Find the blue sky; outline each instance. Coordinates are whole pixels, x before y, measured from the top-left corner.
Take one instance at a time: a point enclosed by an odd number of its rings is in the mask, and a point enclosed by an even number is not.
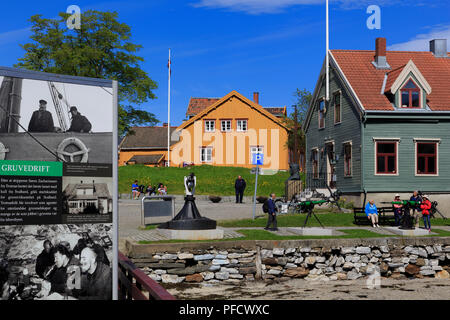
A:
[[[18,46],[27,42],[30,34],[28,20],[31,15],[39,13],[48,18],[55,17],[73,3],[83,10],[118,11],[120,21],[131,26],[133,37],[132,41],[143,46],[139,54],[146,60],[141,66],[159,86],[155,91],[157,98],[142,105],[141,108],[154,113],[161,122],[167,122],[167,70],[168,48],[172,48],[172,96],[171,125],[179,125],[185,117],[185,113],[190,97],[222,97],[234,89],[250,99],[255,91],[260,92],[260,103],[264,106],[291,106],[295,101],[293,94],[296,88],[313,90],[324,58],[325,48],[325,0],[194,0],[108,1],[110,2],[73,0],[69,1],[17,1],[8,3],[8,10],[0,11],[2,23],[0,34],[1,66],[12,66],[25,52]],[[388,49],[428,51],[428,41],[434,38],[446,38],[450,40],[450,0],[440,1],[330,0],[330,49],[358,49],[373,50],[375,37],[386,37]],[[369,30],[365,24],[369,14],[365,12],[369,5],[378,5],[381,9],[381,30]]]

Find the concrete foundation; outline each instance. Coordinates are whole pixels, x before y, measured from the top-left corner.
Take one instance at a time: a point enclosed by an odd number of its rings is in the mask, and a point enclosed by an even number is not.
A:
[[[197,230],[184,230],[162,229],[157,229],[160,234],[165,237],[169,239],[186,240],[206,240],[223,239],[224,235],[224,231],[221,229]]]
[[[337,235],[335,231],[333,229],[319,228],[311,227],[311,228],[291,227],[292,228],[287,228],[287,231],[300,235],[317,236],[328,236]]]
[[[404,229],[400,229],[397,227],[384,227],[384,229],[385,229],[392,233],[403,236],[422,236],[426,235],[433,234],[426,229],[414,228],[416,229],[410,230]]]

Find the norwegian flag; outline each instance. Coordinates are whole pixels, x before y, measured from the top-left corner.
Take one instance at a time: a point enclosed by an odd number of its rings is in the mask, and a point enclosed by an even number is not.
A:
[[[171,75],[171,62],[170,55],[168,61],[167,66],[169,70],[169,75]]]

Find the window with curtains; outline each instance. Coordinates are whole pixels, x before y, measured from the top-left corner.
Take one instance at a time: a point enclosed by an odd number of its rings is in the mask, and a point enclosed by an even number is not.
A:
[[[215,130],[215,120],[206,120],[204,121],[205,127],[205,132],[214,132]]]
[[[200,158],[201,162],[212,162],[212,147],[202,147],[200,150]]]
[[[340,92],[336,92],[334,95],[334,124],[342,123],[341,122],[341,94]]]
[[[313,149],[312,152],[312,170],[314,180],[319,178],[319,152],[317,149]]]
[[[321,129],[325,127],[325,100],[323,99],[319,101],[318,110],[318,128]]]

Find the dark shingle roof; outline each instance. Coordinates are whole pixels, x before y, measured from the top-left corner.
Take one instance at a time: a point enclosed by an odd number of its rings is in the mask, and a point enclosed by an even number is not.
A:
[[[167,148],[167,127],[156,126],[154,127],[134,127],[130,129],[134,132],[134,134],[128,133],[122,142],[120,149],[162,149]],[[171,127],[170,129],[171,135],[176,129],[176,127]],[[171,139],[170,144],[171,145],[175,144],[178,141],[172,141]]]
[[[137,164],[158,164],[164,155],[162,154],[156,154],[154,155],[136,155],[129,159],[127,162],[134,162]]]

